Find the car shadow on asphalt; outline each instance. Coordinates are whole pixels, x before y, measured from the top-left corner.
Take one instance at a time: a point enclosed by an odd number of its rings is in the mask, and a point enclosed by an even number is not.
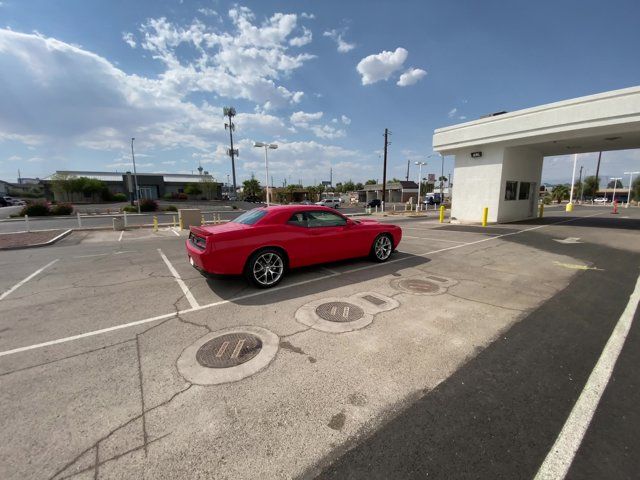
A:
[[[299,268],[289,271],[281,283],[272,289],[260,289],[249,284],[243,276],[206,276],[208,288],[220,299],[227,300],[240,305],[267,305],[304,296],[327,292],[338,288],[355,285],[387,276],[398,277],[403,275],[402,270],[423,265],[430,262],[429,258],[401,252],[395,252],[388,263],[376,263],[367,259],[357,259]]]

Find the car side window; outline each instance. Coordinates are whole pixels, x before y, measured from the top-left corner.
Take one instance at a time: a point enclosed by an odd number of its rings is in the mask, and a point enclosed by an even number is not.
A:
[[[347,223],[345,218],[339,215],[330,212],[320,211],[310,211],[306,213],[309,228],[324,227],[328,227],[343,226]]]
[[[294,213],[287,223],[291,225],[307,228],[308,224],[306,216],[304,212],[296,212],[298,213]]]

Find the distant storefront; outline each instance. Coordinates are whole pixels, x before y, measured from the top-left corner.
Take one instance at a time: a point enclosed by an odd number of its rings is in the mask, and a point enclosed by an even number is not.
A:
[[[141,198],[158,199],[165,197],[186,195],[189,190],[186,186],[193,184],[198,186],[202,193],[189,195],[197,199],[204,198],[214,200],[222,199],[222,184],[214,181],[210,175],[200,175],[157,173],[138,173],[137,180]],[[112,172],[68,171],[57,171],[55,174],[42,180],[46,197],[52,199],[63,201],[68,198],[56,198],[61,196],[60,192],[55,192],[52,187],[53,179],[57,177],[78,178],[82,177],[101,181],[111,194],[121,193],[129,197],[135,189],[133,177],[126,173]]]

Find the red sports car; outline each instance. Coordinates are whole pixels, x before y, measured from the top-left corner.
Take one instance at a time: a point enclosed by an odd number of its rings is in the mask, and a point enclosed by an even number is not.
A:
[[[372,220],[357,220],[345,217],[329,207],[306,205],[288,205],[257,208],[245,213],[225,224],[213,226],[191,227],[189,237],[186,243],[187,254],[191,264],[203,273],[236,275],[243,274],[253,283],[260,288],[272,287],[279,283],[287,269],[321,263],[368,256],[379,262],[386,261],[400,242],[402,235],[401,227]]]

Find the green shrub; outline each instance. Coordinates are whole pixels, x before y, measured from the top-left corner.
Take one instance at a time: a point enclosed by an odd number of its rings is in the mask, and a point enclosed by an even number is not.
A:
[[[177,212],[178,210],[176,206],[174,205],[169,205],[162,208],[163,211]]]
[[[24,215],[33,216],[46,216],[50,214],[50,208],[48,204],[43,202],[36,202],[28,205],[23,208],[20,213],[20,216],[26,216]]]
[[[122,208],[123,213],[124,212],[133,213],[137,213],[137,207],[129,205],[127,205]]]
[[[125,201],[127,200],[127,196],[123,193],[115,193],[113,196],[113,200],[116,201]]]
[[[163,199],[166,200],[170,200],[174,198],[174,194],[170,193],[166,193],[163,195]]]
[[[232,209],[238,209],[238,206],[236,205],[232,205]]]
[[[62,203],[54,205],[51,209],[51,214],[56,216],[61,215],[70,215],[72,214],[74,209],[72,205],[68,203]]]
[[[140,201],[140,211],[143,212],[150,212],[157,211],[158,209],[158,205],[156,201],[151,199],[144,199]]]
[[[546,205],[550,205],[552,203],[552,199],[551,195],[545,195],[543,198],[543,203]]]

